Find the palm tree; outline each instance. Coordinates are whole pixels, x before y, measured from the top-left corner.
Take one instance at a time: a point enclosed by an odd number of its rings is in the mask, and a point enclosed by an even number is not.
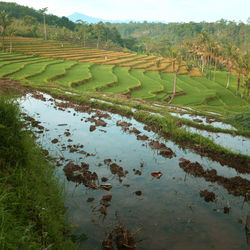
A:
[[[12,38],[15,34],[16,30],[14,29],[15,28],[10,26],[7,30],[7,34],[9,35],[9,40],[10,44],[9,45],[9,52],[12,53],[12,49],[13,47],[12,42]]]
[[[228,88],[230,83],[231,76],[231,72],[233,63],[232,64],[233,52],[233,46],[235,45],[231,44],[227,44],[225,49],[224,50],[224,56],[226,63],[228,73],[227,77],[227,81],[226,88]]]
[[[13,19],[10,19],[8,14],[4,11],[4,10],[0,12],[0,24],[1,28],[2,40],[2,49],[4,52],[4,38],[6,34],[6,30],[9,25],[11,24],[12,20]]]
[[[250,53],[248,52],[243,55],[242,56],[242,65],[241,65],[243,77],[244,94],[249,95],[249,85],[248,87],[249,82],[248,77],[250,69]],[[243,95],[242,96],[243,98]]]
[[[89,32],[88,31],[89,27],[87,23],[81,20],[77,20],[77,22],[79,25],[78,31],[77,29],[80,38],[80,42],[82,46],[82,40],[83,42],[83,47],[86,47],[86,41],[88,37],[89,33],[88,35]]]
[[[174,81],[173,92],[171,97],[168,103],[169,104],[171,104],[174,98],[176,93],[177,79],[177,74],[180,69],[182,65],[182,58],[180,52],[178,48],[172,48],[170,51],[171,56],[172,60],[172,67],[174,75]]]

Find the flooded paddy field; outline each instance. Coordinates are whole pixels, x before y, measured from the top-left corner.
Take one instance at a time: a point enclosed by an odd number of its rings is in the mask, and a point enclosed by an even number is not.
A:
[[[38,141],[49,155],[55,159],[56,173],[65,187],[67,197],[65,206],[68,210],[68,216],[69,222],[76,226],[76,232],[86,234],[88,239],[80,243],[80,247],[84,249],[112,249],[111,244],[115,249],[115,243],[124,249],[180,249],[249,249],[250,243],[249,233],[250,217],[249,209],[250,193],[250,168],[245,168],[245,171],[238,172],[236,167],[221,164],[207,157],[202,157],[188,149],[184,149],[172,141],[162,138],[149,127],[132,119],[125,118],[120,115],[94,109],[84,105],[79,106],[53,98],[46,94],[28,94],[19,100],[25,119],[32,124]],[[249,151],[244,152],[249,155]]]

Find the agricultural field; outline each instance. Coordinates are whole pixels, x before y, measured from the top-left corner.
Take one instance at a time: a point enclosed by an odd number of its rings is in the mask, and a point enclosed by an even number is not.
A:
[[[206,249],[207,240],[201,240],[205,231],[210,233],[211,223],[215,231],[212,235],[205,233],[206,238],[221,249],[226,246],[229,250],[231,242],[240,249],[247,249],[247,243],[240,224],[235,225],[238,218],[245,218],[248,209],[244,203],[249,201],[248,193],[250,185],[249,176],[250,153],[249,124],[249,100],[235,95],[237,87],[237,76],[232,72],[230,86],[226,88],[227,72],[218,71],[214,81],[201,76],[197,67],[188,72],[184,62],[177,74],[177,82],[176,93],[172,103],[168,104],[172,94],[175,76],[171,59],[147,55],[84,48],[68,43],[63,43],[24,38],[13,38],[13,52],[0,53],[0,83],[6,88],[17,88],[22,94],[18,101],[27,122],[44,151],[55,159],[56,171],[61,182],[65,184],[67,199],[64,206],[68,208],[70,222],[77,226],[77,230],[90,238],[78,244],[84,249],[94,249],[101,244],[107,244],[106,233],[109,225],[116,223],[118,210],[124,223],[119,222],[117,227],[110,232],[129,234],[125,224],[143,225],[141,234],[133,236],[137,239],[144,237],[150,239],[150,249],[163,249],[167,245],[176,244],[181,240],[180,250],[188,246],[191,250],[194,243],[201,249]],[[229,242],[221,241],[225,228],[229,234],[236,235]],[[143,249],[148,249],[148,242],[144,241],[137,244]],[[152,221],[157,224],[158,230],[152,230]],[[170,237],[166,237],[166,228],[174,229],[167,232]],[[195,230],[190,233],[190,227],[195,225]],[[99,226],[96,222],[104,224],[104,229]],[[219,219],[222,227],[217,228]],[[240,94],[245,92],[241,87]],[[193,235],[191,242],[189,234]]]
[[[132,98],[166,105],[173,91],[174,74],[172,72],[172,66],[171,59],[158,58],[154,56],[140,55],[129,53],[108,51],[90,48],[83,48],[73,44],[53,41],[44,41],[40,39],[23,38],[17,37],[12,39],[13,53],[2,53],[0,56],[0,76],[9,78],[15,80],[22,80],[37,86],[52,86],[66,89],[78,92],[102,92],[114,94],[122,94]],[[245,99],[234,95],[237,87],[237,78],[235,74],[231,73],[231,81],[229,88],[225,88],[227,79],[227,72],[217,72],[215,81],[199,76],[196,72],[196,77],[189,76],[184,63],[177,76],[177,84],[176,95],[173,101],[173,105],[190,106],[203,110],[218,111],[226,110],[229,112],[236,112],[240,109],[243,110],[248,108],[249,102]]]

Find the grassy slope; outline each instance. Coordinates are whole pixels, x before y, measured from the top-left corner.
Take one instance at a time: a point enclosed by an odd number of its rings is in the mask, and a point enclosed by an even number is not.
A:
[[[106,88],[102,91],[118,94],[118,93],[123,94],[129,93],[130,89],[135,88],[140,86],[140,82],[129,74],[129,72],[128,72],[130,68],[128,67],[115,67],[113,71],[116,76],[117,76],[119,84],[108,88]]]
[[[78,63],[66,71],[66,74],[62,77],[56,80],[58,83],[65,87],[70,87],[72,83],[77,83],[85,80],[90,78],[91,76],[91,75],[89,71],[89,67],[93,64],[89,63]]]
[[[27,58],[19,54],[12,54],[4,53],[0,55],[0,77],[6,76],[15,79],[21,79],[25,77],[30,76],[35,73],[34,77],[29,77],[29,81],[39,84],[47,84],[51,78],[63,87],[70,87],[72,83],[78,83],[79,86],[74,89],[80,92],[85,91],[100,91],[116,93],[129,93],[129,89],[132,88],[131,95],[132,97],[144,99],[148,101],[157,101],[161,103],[166,103],[164,100],[172,93],[174,76],[173,73],[162,73],[160,74],[156,71],[148,71],[144,73],[143,69],[134,69],[130,71],[127,67],[115,67],[111,65],[92,65],[89,63],[79,63],[71,61],[65,61],[49,59],[39,57]],[[235,113],[246,110],[250,103],[234,95],[237,87],[237,75],[231,74],[231,83],[228,90],[224,87],[227,80],[227,72],[217,72],[215,82],[203,77],[190,77],[186,75],[179,75],[177,82],[177,93],[182,92],[186,95],[177,95],[172,103],[176,105],[194,106],[198,109],[216,111],[224,113],[225,110],[230,113]],[[141,83],[141,89],[134,89],[140,85]],[[50,60],[53,65],[47,65]],[[13,62],[12,59],[18,59]]]
[[[143,99],[154,98],[155,96],[154,92],[163,91],[163,87],[160,82],[154,80],[150,78],[143,73],[145,69],[141,69],[137,70],[133,69],[131,71],[131,75],[136,78],[141,82],[141,89],[137,90],[131,92],[131,96],[134,98],[141,98]]]
[[[104,87],[108,85],[116,82],[117,80],[116,76],[113,74],[112,70],[113,66],[111,65],[93,65],[90,69],[92,77],[92,80],[77,87],[76,89],[79,91],[95,91],[96,89],[97,88]]]
[[[0,78],[3,77],[5,77],[18,71],[23,69],[25,66],[26,65],[31,64],[38,61],[43,60],[39,58],[33,58],[31,59],[22,60],[14,61],[9,61],[1,67],[0,68]]]
[[[49,82],[49,79],[53,78],[66,72],[66,68],[67,68],[75,64],[75,62],[69,61],[60,61],[60,62],[56,64],[48,65],[48,66],[45,71],[40,74],[37,75],[29,78],[29,82],[30,81],[34,83],[45,83]]]
[[[24,125],[20,120],[20,112],[16,105],[0,96],[0,195],[0,223],[1,227],[0,234],[0,249],[74,249],[73,243],[69,239],[69,231],[64,214],[64,208],[63,197],[59,185],[58,180],[54,177],[53,168],[45,159],[41,149],[36,146],[30,134],[23,129]]]
[[[47,65],[58,62],[54,60],[50,60],[42,59],[37,62],[35,62],[31,64],[25,65],[23,69],[22,69],[17,72],[10,75],[9,74],[9,78],[17,80],[19,80],[27,78],[30,76],[35,75],[38,73],[43,71]]]
[[[157,96],[156,100],[159,101],[160,101],[168,97],[168,94],[172,88],[172,85],[173,83],[167,80],[165,80],[163,79],[158,71],[148,71],[144,73],[146,74],[145,75],[152,79],[152,80],[160,82],[163,87],[163,91],[162,93],[158,93]]]

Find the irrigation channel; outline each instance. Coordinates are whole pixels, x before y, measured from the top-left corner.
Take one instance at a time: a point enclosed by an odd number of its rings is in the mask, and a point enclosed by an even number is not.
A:
[[[119,115],[94,109],[87,106],[72,106],[69,102],[55,99],[46,94],[34,93],[18,99],[27,120],[34,125],[34,131],[38,141],[42,146],[56,161],[56,173],[65,185],[67,197],[65,206],[68,210],[68,218],[71,223],[76,226],[76,233],[85,233],[89,238],[79,244],[82,249],[100,249],[111,246],[111,234],[114,241],[119,239],[126,234],[125,244],[140,249],[249,249],[250,243],[249,234],[245,226],[246,220],[250,220],[248,193],[250,186],[250,171],[237,172],[234,168],[219,163],[206,157],[202,157],[188,149],[183,149],[172,141],[163,139],[149,128],[133,119],[129,119]]]

